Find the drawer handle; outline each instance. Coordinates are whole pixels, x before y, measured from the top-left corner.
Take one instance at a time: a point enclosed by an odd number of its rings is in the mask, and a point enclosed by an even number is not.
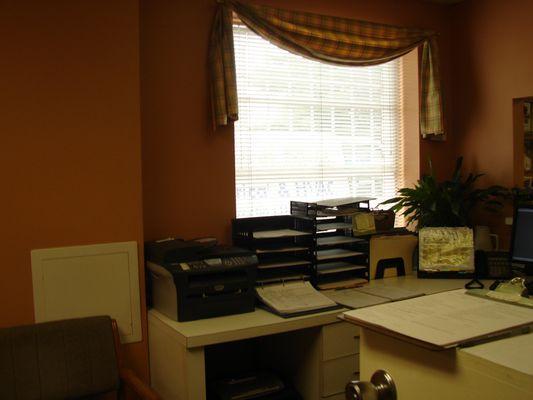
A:
[[[378,370],[372,376],[370,382],[366,381],[352,381],[347,384],[345,392],[346,400],[396,400],[397,398],[396,388],[392,378],[386,371]]]

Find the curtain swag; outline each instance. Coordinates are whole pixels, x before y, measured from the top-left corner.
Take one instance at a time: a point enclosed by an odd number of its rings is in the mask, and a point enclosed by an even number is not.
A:
[[[242,3],[234,0],[227,0],[218,4],[210,40],[209,52],[210,84],[214,123],[215,127],[225,125],[238,119],[238,103],[233,38],[232,17],[234,12],[245,25],[257,34],[277,46],[304,57],[332,64],[350,66],[366,66],[384,63],[404,55],[422,45],[422,59],[420,65],[420,129],[422,136],[441,140],[445,137],[443,125],[438,52],[435,33],[430,31],[388,25],[309,13],[291,11]]]

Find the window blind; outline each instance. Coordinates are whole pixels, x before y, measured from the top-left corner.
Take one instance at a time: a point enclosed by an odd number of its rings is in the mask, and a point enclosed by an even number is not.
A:
[[[402,59],[398,59],[382,65],[367,67],[347,67],[324,64],[292,54],[269,43],[241,24],[234,24],[234,37],[239,105],[239,119],[235,125],[235,169],[237,217],[289,214],[290,200],[317,201],[322,199],[352,196],[369,196],[378,198],[374,204],[394,196],[404,182],[403,111]]]

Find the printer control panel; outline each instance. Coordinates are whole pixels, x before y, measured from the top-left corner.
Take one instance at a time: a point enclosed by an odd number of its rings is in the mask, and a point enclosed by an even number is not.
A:
[[[251,255],[249,256],[242,256],[226,257],[222,259],[222,264],[225,266],[244,266],[252,264],[252,265],[257,263],[258,262],[257,257],[256,255]]]
[[[178,263],[183,271],[200,271],[205,270],[216,267],[234,267],[252,265],[257,263],[257,258],[254,254],[249,256],[237,256],[218,258],[211,258],[202,260],[186,262]]]

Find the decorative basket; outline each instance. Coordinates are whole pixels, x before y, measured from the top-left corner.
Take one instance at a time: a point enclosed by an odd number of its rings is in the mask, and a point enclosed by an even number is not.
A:
[[[374,215],[375,225],[377,231],[383,231],[392,230],[394,227],[395,219],[395,215],[394,211],[390,210],[373,210],[372,213]]]

